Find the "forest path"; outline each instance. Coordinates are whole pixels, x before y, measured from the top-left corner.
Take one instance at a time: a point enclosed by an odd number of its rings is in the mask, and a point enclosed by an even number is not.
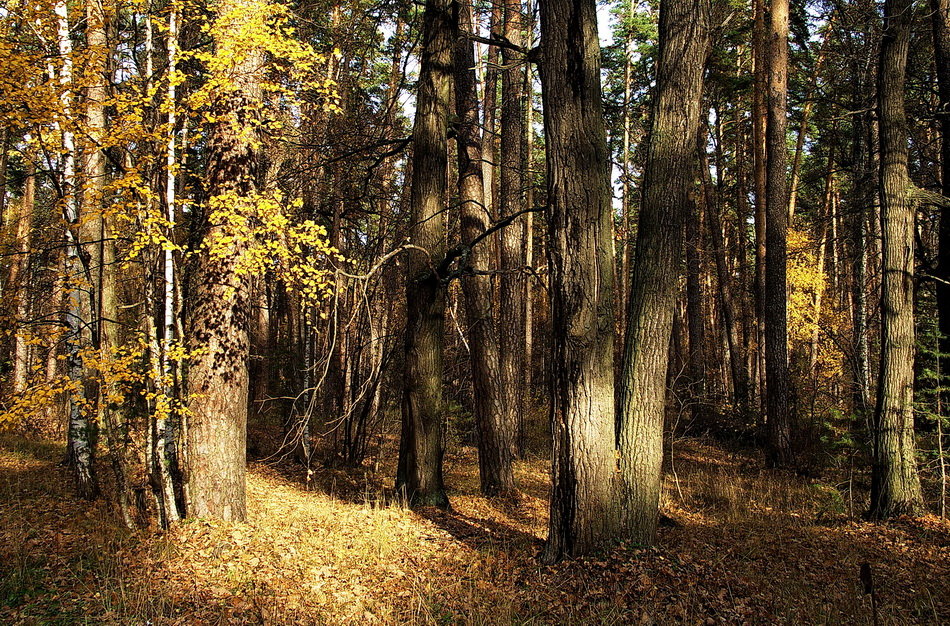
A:
[[[520,501],[491,501],[477,494],[477,466],[471,448],[447,459],[447,477],[454,510],[412,512],[378,498],[389,468],[377,472],[316,469],[320,490],[306,490],[297,473],[255,463],[248,475],[249,522],[240,525],[191,520],[166,533],[133,533],[118,527],[104,502],[90,505],[73,498],[59,463],[63,448],[6,438],[0,444],[0,617],[3,623],[302,624],[461,624],[872,623],[870,604],[858,579],[861,563],[869,563],[875,580],[881,624],[950,622],[950,523],[935,517],[874,525],[850,518],[847,497],[822,482],[759,470],[756,460],[705,441],[677,441],[674,474],[668,470],[664,507],[669,520],[662,530],[660,548],[648,550],[622,546],[601,555],[542,568],[534,560],[545,531],[547,463],[542,458],[518,463],[518,475],[525,492]]]

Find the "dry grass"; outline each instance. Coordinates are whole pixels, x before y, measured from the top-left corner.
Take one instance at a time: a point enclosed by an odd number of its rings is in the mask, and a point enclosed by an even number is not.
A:
[[[470,624],[871,623],[870,605],[858,586],[859,563],[870,562],[877,578],[882,624],[947,622],[950,618],[950,524],[934,518],[876,526],[849,518],[839,492],[818,482],[758,470],[756,460],[698,441],[677,442],[675,474],[668,472],[664,508],[673,524],[663,530],[660,549],[640,550],[622,546],[597,556],[551,567],[539,567],[534,559],[545,531],[547,484],[546,460],[521,461],[516,469],[525,493],[518,502],[489,500],[478,495],[474,452],[467,448],[446,460],[454,511],[409,511],[396,503],[384,504],[391,468],[319,471],[318,490],[307,491],[301,472],[256,464],[249,473],[249,521],[241,525],[192,520],[164,534],[130,533],[116,526],[106,506],[77,502],[68,492],[59,462],[60,448],[7,440],[0,448],[0,620],[7,623],[226,624]]]

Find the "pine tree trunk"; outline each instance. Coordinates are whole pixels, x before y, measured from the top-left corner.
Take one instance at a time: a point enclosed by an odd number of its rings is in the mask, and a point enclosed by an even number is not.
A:
[[[910,181],[908,171],[907,125],[904,107],[904,88],[913,14],[913,0],[886,0],[884,7],[884,26],[878,78],[878,115],[880,127],[880,179],[883,280],[882,285],[882,355],[876,407],[873,423],[871,517],[879,519],[902,515],[918,515],[925,511],[917,469],[914,436],[913,395],[915,344],[914,306],[915,210],[910,198]]]
[[[623,365],[620,413],[620,466],[624,489],[624,527],[629,538],[638,544],[649,545],[655,542],[661,484],[661,470],[668,359],[689,195],[695,176],[696,129],[699,124],[705,63],[709,52],[711,10],[709,1],[665,0],[660,7],[660,47],[651,136],[644,173],[643,196],[631,285]]]
[[[931,15],[935,55],[939,102],[939,125],[941,140],[940,162],[941,166],[940,174],[941,190],[944,195],[950,197],[950,0],[930,0]],[[938,242],[939,254],[936,272],[936,297],[940,334],[941,372],[950,373],[950,209],[944,206],[941,210]]]
[[[28,279],[30,268],[30,256],[32,248],[32,235],[36,198],[36,169],[33,159],[34,155],[27,153],[25,160],[25,177],[19,212],[16,218],[16,233],[17,256],[13,261],[9,275],[7,289],[14,294],[16,322],[19,327],[23,325],[29,313],[31,291],[28,286]],[[13,393],[20,393],[26,389],[28,383],[29,367],[29,344],[23,332],[15,332],[13,339],[12,361],[13,359],[12,389]]]
[[[511,456],[517,456],[517,436],[522,420],[520,401],[523,397],[524,347],[524,218],[523,215],[499,231],[500,277],[498,310],[499,314],[498,327],[501,343],[506,347],[500,354],[502,384],[510,398],[518,400],[506,403],[506,414],[499,433],[499,444],[509,446]],[[522,180],[524,130],[522,97],[525,76],[523,55],[504,47],[502,51],[503,62],[506,67],[502,74],[500,200],[499,219],[520,213],[524,209]],[[523,38],[520,0],[505,0],[504,23],[504,37],[519,47]]]
[[[765,41],[765,0],[753,0],[754,21],[753,28],[754,74],[753,101],[753,131],[752,135],[753,149],[753,179],[755,203],[754,221],[755,227],[755,281],[754,288],[756,308],[756,369],[758,381],[758,394],[763,415],[766,407],[765,344],[765,292],[766,288],[765,269],[766,264],[767,162],[766,146],[767,104],[766,100],[767,60]]]
[[[766,453],[766,464],[770,467],[787,467],[793,464],[791,437],[792,410],[787,341],[787,286],[786,282],[788,197],[787,190],[787,157],[786,134],[789,0],[771,0],[768,35],[768,98],[766,136],[767,168],[766,203],[765,297],[764,303],[766,376],[766,408],[768,443]]]
[[[551,422],[553,430],[552,479],[549,532],[541,560],[549,563],[565,557],[587,554],[617,536],[618,508],[615,467],[613,346],[614,331],[611,191],[600,82],[600,56],[595,1],[551,0],[541,4],[542,56],[541,75],[547,155],[549,269],[552,325],[551,376]]]
[[[515,493],[515,485],[510,442],[505,439],[508,427],[504,396],[512,397],[504,391],[500,369],[499,338],[493,315],[491,276],[477,274],[490,270],[493,258],[492,237],[487,237],[474,245],[469,252],[469,264],[475,274],[464,278],[462,283],[470,335],[472,376],[479,450],[479,465],[482,493],[492,496]],[[456,108],[459,124],[457,135],[458,149],[458,187],[461,209],[461,238],[464,245],[469,245],[489,228],[491,220],[485,205],[481,162],[482,158],[473,46],[467,38],[461,35],[456,38],[455,58]],[[457,12],[459,31],[471,31],[471,5],[467,2],[457,2],[454,7]]]
[[[442,351],[445,304],[445,290],[436,267],[445,255],[446,180],[448,163],[447,139],[452,85],[454,34],[450,0],[427,0],[424,15],[423,41],[414,126],[411,195],[411,243],[423,250],[412,250],[408,270],[406,293],[407,302],[406,355],[402,412],[402,431],[396,488],[404,491],[411,504],[449,507],[442,476],[443,443],[442,438]]]

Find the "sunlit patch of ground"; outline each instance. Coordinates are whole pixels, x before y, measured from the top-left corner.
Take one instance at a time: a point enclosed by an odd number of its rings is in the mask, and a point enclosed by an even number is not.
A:
[[[875,580],[881,624],[950,622],[950,524],[935,517],[875,525],[850,518],[847,494],[816,481],[759,470],[756,460],[704,441],[676,441],[676,461],[667,473],[660,549],[644,550],[624,545],[599,555],[550,567],[538,567],[535,558],[546,530],[547,460],[519,461],[516,471],[524,492],[518,499],[490,500],[478,495],[475,451],[465,448],[445,461],[452,511],[408,511],[385,494],[392,468],[318,469],[308,491],[305,472],[285,466],[252,465],[248,479],[249,521],[241,525],[190,520],[165,533],[130,533],[116,526],[105,504],[90,505],[72,498],[59,463],[61,449],[10,440],[0,446],[0,616],[3,623],[304,624],[461,624],[872,623],[871,606],[857,577],[861,563],[870,563]]]

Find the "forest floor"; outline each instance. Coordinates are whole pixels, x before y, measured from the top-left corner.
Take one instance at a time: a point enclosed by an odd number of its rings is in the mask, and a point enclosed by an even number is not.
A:
[[[837,484],[761,470],[758,458],[702,440],[677,440],[673,468],[667,468],[663,507],[666,519],[657,549],[622,546],[592,557],[542,568],[535,559],[546,531],[547,460],[519,461],[517,474],[524,491],[519,501],[493,501],[478,495],[475,451],[466,447],[445,461],[453,511],[411,511],[379,499],[392,469],[367,467],[350,471],[315,469],[309,489],[304,472],[283,466],[252,464],[248,476],[249,522],[235,525],[191,519],[164,533],[131,532],[118,525],[105,503],[90,505],[73,497],[61,465],[63,447],[6,437],[0,440],[0,622],[18,624],[90,623],[149,624],[649,624],[876,623],[859,577],[862,563],[869,563],[876,587],[878,624],[950,623],[950,523],[935,516],[872,525],[855,516],[865,502],[857,480]]]

